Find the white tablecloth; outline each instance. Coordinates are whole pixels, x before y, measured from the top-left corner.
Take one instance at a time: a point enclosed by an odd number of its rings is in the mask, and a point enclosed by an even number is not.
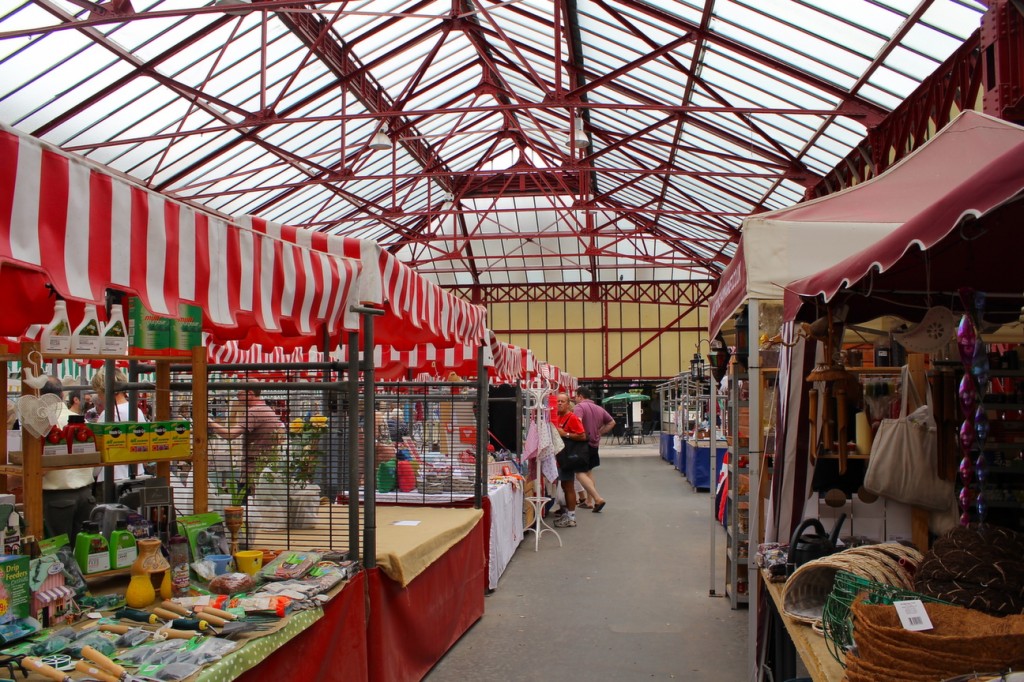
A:
[[[489,572],[488,581],[490,590],[496,588],[500,577],[524,537],[523,518],[524,493],[522,484],[515,490],[508,482],[497,485],[489,485],[488,496],[491,508],[489,561]]]

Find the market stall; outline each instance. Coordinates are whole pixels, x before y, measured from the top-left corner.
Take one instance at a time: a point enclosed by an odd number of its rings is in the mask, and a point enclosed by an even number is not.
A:
[[[975,112],[965,112],[904,160],[878,178],[815,203],[806,218],[858,229],[862,225],[884,226],[890,233],[851,252],[846,257],[785,286],[785,319],[820,320],[841,309],[845,323],[857,323],[890,314],[910,322],[900,336],[913,348],[913,335],[940,334],[939,343],[955,349],[953,309],[957,319],[966,312],[974,325],[989,332],[1004,324],[1017,325],[1023,299],[1017,270],[1007,249],[1021,217],[1019,195],[1024,186],[1024,132],[1019,127]],[[800,442],[807,443],[807,423],[788,424],[785,433],[780,433],[782,459],[776,462],[771,507],[776,522],[769,525],[770,539],[785,538],[783,528],[812,513],[803,508],[812,477]],[[783,351],[781,377],[804,377],[814,368],[814,359],[803,352],[799,337],[806,334],[786,325],[782,339],[798,344],[792,351]],[[802,380],[783,378],[785,411],[801,413],[806,392]],[[928,324],[926,312],[945,310],[951,324]],[[976,309],[971,296],[961,297],[964,288],[984,293],[983,310]],[[951,404],[958,400],[952,389],[944,399]],[[1007,370],[993,364],[993,377]],[[991,494],[993,510],[1002,504]]]

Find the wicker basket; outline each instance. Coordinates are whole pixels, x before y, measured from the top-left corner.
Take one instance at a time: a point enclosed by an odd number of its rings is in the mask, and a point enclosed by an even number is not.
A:
[[[877,583],[911,589],[911,575],[922,560],[922,555],[917,550],[895,543],[876,544],[852,548],[803,564],[787,580],[783,593],[783,612],[797,621],[812,624],[822,619],[825,603],[832,590],[836,574],[841,570]]]

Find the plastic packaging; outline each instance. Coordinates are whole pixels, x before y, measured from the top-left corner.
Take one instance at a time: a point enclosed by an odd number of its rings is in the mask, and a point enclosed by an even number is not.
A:
[[[101,343],[101,329],[95,305],[87,304],[84,307],[84,316],[82,321],[72,334],[71,341],[71,353],[76,354],[99,354]]]
[[[87,575],[110,570],[110,557],[109,548],[106,538],[100,533],[98,523],[88,521],[83,523],[82,531],[77,534],[75,542],[75,559],[83,573]]]
[[[57,300],[54,305],[54,315],[51,321],[43,329],[41,336],[41,353],[46,354],[69,354],[71,350],[71,328],[67,313],[66,302],[62,300]]]
[[[102,331],[100,353],[104,355],[126,355],[128,350],[128,335],[123,312],[123,305],[115,302],[111,307],[110,318]]]
[[[169,539],[168,543],[172,596],[177,597],[189,596],[189,551],[187,538],[176,534]]]
[[[137,557],[137,545],[135,537],[127,528],[127,519],[117,519],[115,530],[111,532],[109,543],[110,562],[113,569],[129,568],[134,562]]]

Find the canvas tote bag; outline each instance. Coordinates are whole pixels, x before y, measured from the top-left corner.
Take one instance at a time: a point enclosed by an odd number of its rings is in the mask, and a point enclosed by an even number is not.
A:
[[[922,406],[906,365],[902,369],[902,392],[900,413],[898,419],[883,419],[874,438],[863,486],[869,491],[890,499],[932,510],[945,511],[954,503],[954,482],[941,480],[937,474],[937,428],[932,414],[930,390],[926,392],[926,403]],[[912,394],[919,407],[908,415],[908,397]]]

